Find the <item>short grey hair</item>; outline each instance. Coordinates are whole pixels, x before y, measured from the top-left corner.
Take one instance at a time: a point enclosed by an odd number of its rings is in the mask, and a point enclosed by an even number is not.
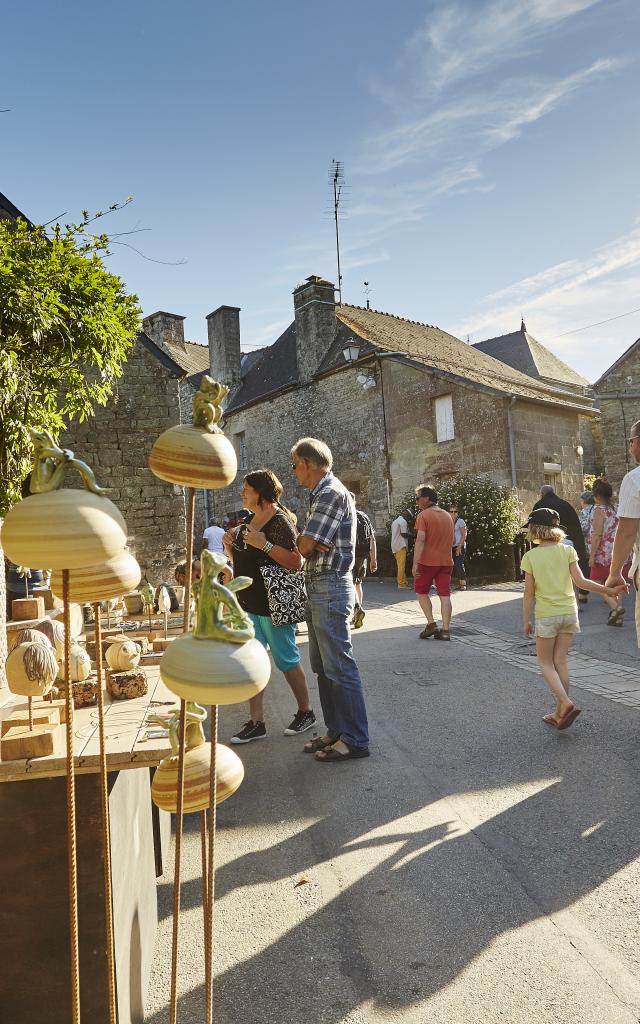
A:
[[[323,468],[328,470],[332,470],[333,460],[332,452],[326,443],[318,439],[310,437],[306,437],[298,440],[291,449],[291,456],[297,456],[301,459],[310,463],[319,468]]]
[[[552,493],[555,493],[553,486],[547,484],[543,484],[540,488],[540,495],[544,495]]]

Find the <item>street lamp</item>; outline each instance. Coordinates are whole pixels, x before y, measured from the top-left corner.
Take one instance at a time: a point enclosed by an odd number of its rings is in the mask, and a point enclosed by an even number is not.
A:
[[[346,362],[354,362],[359,358],[361,345],[352,338],[345,346],[343,349],[343,356]]]

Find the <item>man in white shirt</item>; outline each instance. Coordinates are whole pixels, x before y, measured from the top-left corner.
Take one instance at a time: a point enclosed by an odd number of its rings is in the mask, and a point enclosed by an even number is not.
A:
[[[607,585],[615,585],[625,581],[621,571],[635,546],[633,565],[630,574],[636,586],[636,597],[635,614],[638,643],[640,647],[640,598],[637,579],[640,518],[640,465],[625,475],[620,487],[618,509],[618,521]],[[640,420],[632,424],[628,443],[636,463],[640,463]]]
[[[203,537],[203,542],[201,550],[206,549],[214,553],[224,554],[224,549],[222,541],[225,532],[219,525],[217,520],[213,519],[210,526],[204,530]]]
[[[406,575],[406,561],[408,546],[408,521],[414,519],[408,510],[405,510],[392,521],[391,528],[391,549],[397,564],[397,583],[398,589],[409,589],[409,584]]]

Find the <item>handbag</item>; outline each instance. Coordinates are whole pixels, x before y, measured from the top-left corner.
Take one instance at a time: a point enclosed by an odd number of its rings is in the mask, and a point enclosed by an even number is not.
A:
[[[287,570],[280,566],[267,564],[259,566],[264,582],[267,594],[270,616],[274,625],[279,626],[296,624],[305,620],[305,612],[307,597],[303,570]]]

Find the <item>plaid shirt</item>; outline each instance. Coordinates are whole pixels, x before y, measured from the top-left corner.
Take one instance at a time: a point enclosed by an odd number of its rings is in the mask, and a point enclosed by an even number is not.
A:
[[[345,487],[330,471],[319,482],[310,494],[310,504],[309,517],[301,534],[321,543],[331,545],[328,552],[316,550],[307,557],[304,571],[308,574],[330,570],[345,573],[350,571],[354,563],[357,522],[353,500]]]

